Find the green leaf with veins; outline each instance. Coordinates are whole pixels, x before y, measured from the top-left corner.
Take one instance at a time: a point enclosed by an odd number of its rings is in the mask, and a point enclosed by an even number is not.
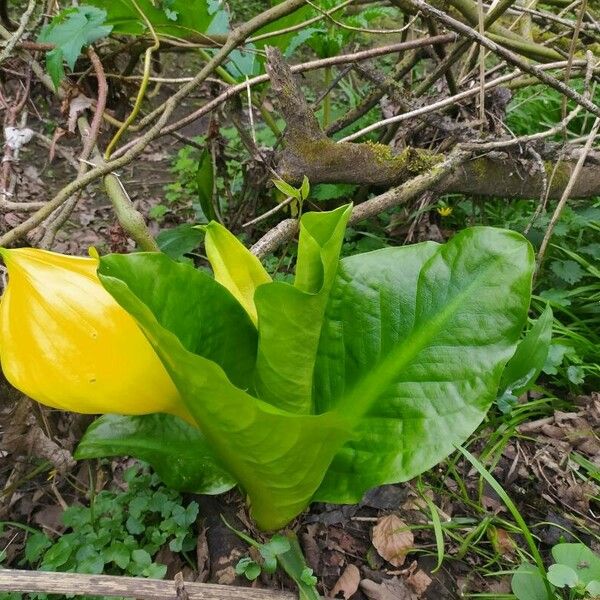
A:
[[[53,18],[51,22],[43,27],[38,38],[38,42],[43,43],[54,44],[55,48],[46,53],[46,65],[52,81],[57,89],[64,76],[63,60],[72,71],[83,48],[96,41],[109,35],[112,29],[112,25],[106,25],[106,11],[90,6],[81,6],[63,10]]]
[[[533,250],[520,234],[498,229],[478,227],[462,231],[444,245],[428,243],[380,250],[342,260],[325,317],[314,377],[316,412],[335,411],[356,422],[355,436],[337,455],[314,499],[327,502],[357,502],[366,490],[385,483],[405,481],[434,466],[474,431],[485,415],[496,394],[502,370],[512,353],[527,315],[533,271]]]
[[[229,292],[206,273],[198,270],[187,264],[177,263],[162,253],[138,253],[127,255],[112,255],[103,260],[103,274],[110,278],[113,269],[128,282],[131,293],[145,299],[148,310],[160,312],[164,327],[174,334],[186,349],[218,364],[232,383],[247,390],[251,385],[256,358],[257,338],[256,329],[245,311]]]
[[[203,494],[220,494],[234,487],[236,483],[229,474],[219,466],[201,431],[176,417],[164,413],[139,416],[104,415],[95,421],[87,430],[80,442],[74,457],[78,459],[86,459],[111,456],[133,456],[151,464],[164,483],[173,488]]]

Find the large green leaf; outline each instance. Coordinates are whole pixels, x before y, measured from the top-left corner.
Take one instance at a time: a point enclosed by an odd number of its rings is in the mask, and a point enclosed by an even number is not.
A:
[[[76,459],[85,459],[112,456],[132,456],[150,463],[164,483],[173,488],[184,491],[206,494],[219,494],[232,488],[236,483],[229,474],[218,465],[213,454],[201,432],[177,417],[164,414],[138,416],[105,415],[96,420],[88,429],[79,444],[75,455]]]
[[[259,344],[256,373],[256,386],[261,398],[283,409],[302,414],[313,413],[312,389],[313,375],[324,314],[339,262],[339,254],[347,221],[352,207],[344,206],[327,213],[310,213],[304,216],[301,223],[295,284],[277,282],[259,287],[254,295],[259,317]]]
[[[135,0],[137,4],[158,34],[193,40],[203,39],[201,34],[210,30],[212,21],[220,14],[210,10],[208,0]],[[112,25],[114,33],[138,35],[148,33],[148,29],[142,17],[131,0],[86,0],[86,4],[90,4],[107,11],[107,24]]]
[[[257,399],[233,385],[219,365],[186,349],[173,332],[184,322],[193,330],[194,322],[187,310],[189,302],[166,307],[154,299],[151,286],[138,284],[139,274],[131,263],[134,256],[113,256],[101,258],[99,275],[104,286],[137,321],[156,351],[205,437],[220,461],[248,493],[254,519],[262,529],[278,529],[287,523],[307,506],[335,452],[350,435],[348,423],[333,413],[315,416],[289,414]],[[186,284],[192,276],[178,280],[180,300],[194,291]],[[212,303],[215,314],[220,313],[222,306]],[[178,269],[186,266],[173,263]],[[152,255],[146,255],[146,260],[152,259]]]
[[[159,314],[162,324],[176,335],[185,348],[219,364],[234,383],[244,388],[250,388],[255,363],[257,340],[256,330],[247,314],[230,293],[206,273],[200,271],[187,264],[179,263],[160,253],[140,253],[128,255],[108,255],[101,260],[101,273],[106,279],[114,275],[126,280],[132,293],[143,298],[149,309]]]
[[[315,499],[333,502],[357,502],[364,491],[377,485],[407,480],[440,462],[479,425],[494,398],[504,366],[513,353],[525,320],[530,296],[534,252],[521,235],[506,231],[482,227],[462,231],[444,246],[425,245],[381,250],[343,260],[326,315],[315,375],[316,411],[333,410],[357,421],[356,438],[348,442],[335,458]]]

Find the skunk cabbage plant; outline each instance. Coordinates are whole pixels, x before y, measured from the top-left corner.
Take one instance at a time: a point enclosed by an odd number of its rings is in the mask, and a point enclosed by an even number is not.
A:
[[[149,461],[170,486],[203,493],[219,493],[237,484],[246,493],[256,525],[268,531],[282,527],[314,501],[349,503],[359,501],[366,490],[378,485],[407,480],[439,463],[479,425],[497,394],[504,368],[515,351],[529,308],[534,253],[525,238],[513,232],[486,227],[466,228],[445,244],[429,242],[403,247],[395,247],[339,259],[350,207],[302,216],[294,284],[271,280],[255,257],[221,226],[212,222],[206,229],[207,252],[215,277],[156,252],[101,257],[97,275],[106,289],[137,322],[176,387],[194,425],[171,415],[126,416],[104,415],[91,426],[78,447],[78,458],[129,454]]]

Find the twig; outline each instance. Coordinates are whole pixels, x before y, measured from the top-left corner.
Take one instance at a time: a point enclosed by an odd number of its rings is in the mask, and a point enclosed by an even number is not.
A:
[[[533,134],[525,135],[506,140],[501,140],[481,143],[475,142],[464,144],[464,147],[472,150],[483,151],[489,151],[501,149],[529,143],[533,141],[543,139],[559,133],[564,130],[569,123],[581,112],[582,108],[579,104],[562,120],[554,126],[544,131]]]
[[[485,51],[484,47],[480,45],[479,48],[479,87],[480,91],[479,96],[479,115],[481,123],[481,127],[483,132],[485,121]],[[478,31],[481,36],[483,36],[485,32],[483,5],[482,0],[478,0],[477,4],[478,12]]]
[[[143,76],[133,108],[131,112],[122,125],[117,131],[109,143],[104,154],[104,159],[108,161],[120,139],[134,121],[139,113],[148,86],[151,68],[153,53],[159,49],[160,45],[160,41],[152,24],[148,19],[135,0],[130,0],[142,18],[149,30],[155,42],[145,50]]]
[[[600,107],[571,88],[566,84],[545,72],[538,67],[530,64],[513,52],[479,33],[472,28],[442,11],[430,5],[423,0],[409,0],[411,4],[426,14],[440,21],[450,29],[477,42],[503,58],[508,62],[516,66],[522,71],[534,76],[540,81],[553,88],[585,108],[594,115],[600,116]],[[392,0],[395,4],[397,0]]]
[[[582,170],[586,160],[592,148],[595,137],[600,129],[600,118],[596,118],[585,145],[581,152],[578,160],[569,180],[559,201],[552,216],[539,249],[537,259],[536,275],[538,273],[543,262],[546,250],[555,227],[570,196],[572,190]]]
[[[339,21],[332,16],[331,13],[327,14],[325,10],[320,7],[310,0],[305,0],[307,4],[308,4],[337,26],[343,29],[350,31],[369,34],[381,35],[402,33],[412,26],[420,15],[418,14],[411,18],[409,22],[400,29],[373,29],[351,26]]]
[[[22,15],[20,21],[19,26],[15,32],[13,33],[0,54],[0,65],[11,55],[11,53],[25,31],[36,5],[36,0],[29,0],[28,6]]]
[[[579,35],[583,18],[587,9],[587,0],[582,0],[580,9],[578,13],[572,37],[569,45],[568,60],[565,75],[565,84],[569,84],[571,76],[572,63],[575,53],[577,42],[579,38]],[[566,97],[563,97],[561,107],[561,113],[564,119],[566,115],[567,105],[567,101]]]
[[[540,155],[530,146],[527,151],[535,158],[542,180],[542,187],[540,193],[540,197],[536,208],[523,232],[524,235],[526,236],[542,211],[545,210],[545,207],[548,196],[549,184],[547,175],[544,163]]]
[[[102,63],[94,50],[90,45],[87,52],[95,71],[98,85],[97,100],[94,115],[91,123],[88,127],[86,119],[78,119],[79,128],[84,140],[84,145],[79,158],[78,176],[82,175],[87,171],[88,161],[96,144],[102,122],[102,116],[105,110],[108,92],[108,87]],[[41,248],[51,248],[57,233],[68,219],[81,197],[81,190],[67,200],[54,220],[48,225],[40,243]]]
[[[269,32],[252,37],[247,40],[249,43],[253,43],[276,36],[303,29],[314,23],[324,19],[328,16],[355,2],[355,0],[346,0],[343,2],[325,11],[321,14],[297,24],[286,28]]]
[[[388,125],[412,119],[419,116],[453,105],[458,101],[479,95],[479,88],[473,88],[449,97],[445,98],[409,112],[398,115],[381,120],[339,140],[340,143],[352,141],[370,132]],[[514,72],[509,74],[503,75],[485,84],[484,89],[491,89],[518,77],[520,72]],[[565,61],[561,61],[554,63],[549,63],[539,68],[541,69],[553,69],[566,65]],[[576,61],[581,66],[587,65],[586,61]]]
[[[250,251],[259,258],[261,258],[274,251],[283,244],[293,238],[298,231],[298,221],[294,219],[285,219],[269,231],[263,236],[251,247]]]
[[[283,208],[287,206],[296,199],[292,197],[288,197],[283,201],[277,204],[277,205],[266,212],[251,220],[241,226],[245,228],[262,221],[276,213]]]

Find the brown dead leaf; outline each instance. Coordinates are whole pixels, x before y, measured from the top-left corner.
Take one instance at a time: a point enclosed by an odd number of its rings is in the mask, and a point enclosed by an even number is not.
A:
[[[514,557],[515,552],[517,545],[515,541],[509,533],[504,528],[495,528],[491,541],[496,551],[502,556],[506,558],[510,558]]]
[[[335,598],[341,598],[347,600],[353,596],[358,589],[361,577],[359,569],[353,564],[349,564],[340,577],[333,588],[330,593],[330,597]]]
[[[397,578],[385,580],[379,584],[371,580],[367,579],[362,580],[360,584],[361,589],[370,600],[417,600],[417,596],[411,591],[405,582]]]
[[[433,581],[429,575],[418,567],[418,563],[415,559],[408,567],[402,571],[396,572],[399,575],[403,576],[406,582],[417,595],[420,599],[421,598]]]
[[[424,594],[433,581],[426,572],[420,569],[416,569],[406,579],[406,581],[416,594],[420,597]]]
[[[408,527],[397,515],[392,514],[380,518],[374,528],[372,534],[372,542],[380,556],[394,566],[399,567],[403,565],[407,554],[414,546],[414,538],[413,534]]]

